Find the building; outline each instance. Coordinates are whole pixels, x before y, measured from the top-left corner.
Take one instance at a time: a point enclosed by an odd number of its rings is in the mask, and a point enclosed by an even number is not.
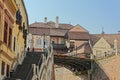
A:
[[[89,43],[90,38],[89,36],[89,32],[81,26],[79,25],[74,26],[70,24],[60,23],[59,24],[59,19],[60,18],[56,17],[56,21],[55,22],[51,21],[47,21],[47,20],[46,16],[44,22],[36,22],[30,25],[29,28],[29,35],[27,40],[29,41],[27,41],[28,47],[32,50],[34,47],[34,50],[42,51],[45,46],[46,49],[47,45],[53,44],[54,54],[60,54],[69,53],[70,55],[74,55],[74,54],[78,55],[78,56],[82,54],[84,55],[89,54],[92,52],[90,48]],[[76,53],[77,51],[77,54]]]
[[[17,9],[17,7],[14,1],[15,0],[1,0],[0,3],[0,36],[1,34],[0,39],[0,79],[1,79],[6,76],[9,77],[10,73],[9,73],[12,66],[13,62],[15,58],[15,53],[13,51],[13,38],[12,40],[13,36],[13,28],[16,27],[15,24],[15,16]]]
[[[17,1],[19,0],[0,0],[0,36],[1,34],[0,39],[0,78],[1,80],[5,77],[10,77],[10,72],[15,66],[14,67],[16,60],[17,62],[18,55],[18,51],[20,51],[19,54],[22,54],[24,53],[25,44],[24,41],[25,43],[25,38],[23,38],[24,33],[24,29],[22,32],[19,28],[20,25],[17,22],[17,20],[19,20],[22,24],[24,22],[20,21],[21,17],[25,14],[21,15],[18,13],[19,7],[16,3],[16,1]],[[26,25],[25,24],[25,29],[27,29],[28,22],[27,17],[28,16],[24,17],[26,16],[22,17],[27,19],[25,20],[24,21]],[[23,5],[21,5],[21,8],[24,8],[23,11],[27,16],[27,13],[25,12],[25,6]],[[16,44],[20,43],[21,45],[21,47],[20,47]],[[19,1],[21,1],[21,4],[23,4],[23,2],[24,1],[20,0]],[[18,15],[19,15],[19,19],[18,19]],[[21,25],[22,27],[24,26],[22,25]],[[19,56],[23,57],[21,55]],[[20,41],[17,40],[19,39]]]
[[[120,34],[92,34],[91,37],[93,48],[93,55],[97,58],[105,58],[103,57],[108,56],[116,54],[116,55],[120,53]]]
[[[47,18],[45,18],[45,22],[36,22],[30,25],[29,28],[29,33],[27,41],[28,42],[27,45],[30,49],[34,48],[34,50],[43,50],[44,46],[46,48],[48,45],[53,44],[53,48],[56,53],[56,49],[58,52],[59,48],[61,50],[66,48],[66,41],[65,37],[68,30],[72,28],[73,26],[69,24],[59,24],[58,17],[56,17],[56,22],[51,22],[53,21],[47,22]]]
[[[16,27],[14,27],[13,36],[14,47],[13,45],[14,49],[14,51],[17,57],[15,61],[14,67],[18,66],[17,65],[17,64],[21,64],[23,59],[24,59],[25,52],[26,48],[27,35],[28,31],[28,18],[25,6],[23,0],[15,0],[16,4],[18,8],[16,14],[15,18],[16,16]]]
[[[67,46],[69,51],[68,51],[70,55],[77,56],[82,58],[83,57],[90,57],[90,55],[92,52],[90,45],[90,36],[88,31],[81,26],[80,25],[76,25],[76,26],[68,31],[67,36]]]

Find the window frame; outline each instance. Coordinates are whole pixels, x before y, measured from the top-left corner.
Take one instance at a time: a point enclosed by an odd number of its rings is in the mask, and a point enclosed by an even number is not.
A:
[[[6,62],[2,61],[1,72],[2,75],[6,74],[5,73],[5,63]]]

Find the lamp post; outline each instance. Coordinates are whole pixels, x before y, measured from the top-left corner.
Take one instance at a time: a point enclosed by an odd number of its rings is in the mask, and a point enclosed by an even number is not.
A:
[[[77,44],[76,47],[76,52],[75,56],[77,56]]]
[[[43,51],[45,51],[45,32],[43,35]]]

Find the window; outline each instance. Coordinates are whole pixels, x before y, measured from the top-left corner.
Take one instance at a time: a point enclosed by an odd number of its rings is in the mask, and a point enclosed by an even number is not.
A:
[[[0,13],[0,28],[1,26],[1,11]]]
[[[65,44],[65,41],[63,40],[62,39],[61,44]]]
[[[13,29],[9,28],[9,38],[8,43],[8,47],[11,48],[12,38],[12,30]]]
[[[40,46],[42,44],[42,40],[40,39],[39,43],[40,41]]]
[[[8,35],[7,31],[8,27],[8,24],[5,20],[4,27],[4,41],[7,45],[7,35]]]
[[[48,41],[49,40],[45,39],[45,45],[48,45]]]
[[[101,56],[102,52],[97,50],[96,53],[96,57],[102,57],[102,54]]]
[[[52,41],[52,44],[55,44],[55,41]]]
[[[9,65],[7,65],[6,74],[7,77],[9,77]]]
[[[0,6],[0,28],[1,26],[1,22],[2,20],[1,21],[2,16],[1,12],[2,10]]]
[[[16,42],[16,37],[14,37],[14,44],[13,49],[15,52]]]
[[[40,43],[40,39],[35,40],[37,41],[37,44],[35,45],[39,45]]]
[[[3,75],[4,75],[5,67],[5,62],[2,61],[1,73]]]

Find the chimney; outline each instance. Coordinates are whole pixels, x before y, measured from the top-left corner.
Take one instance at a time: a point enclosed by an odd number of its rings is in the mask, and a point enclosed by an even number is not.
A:
[[[47,23],[47,17],[45,17],[44,20],[45,23]]]
[[[56,22],[55,27],[58,28],[59,26],[59,17],[57,15],[56,20]]]

